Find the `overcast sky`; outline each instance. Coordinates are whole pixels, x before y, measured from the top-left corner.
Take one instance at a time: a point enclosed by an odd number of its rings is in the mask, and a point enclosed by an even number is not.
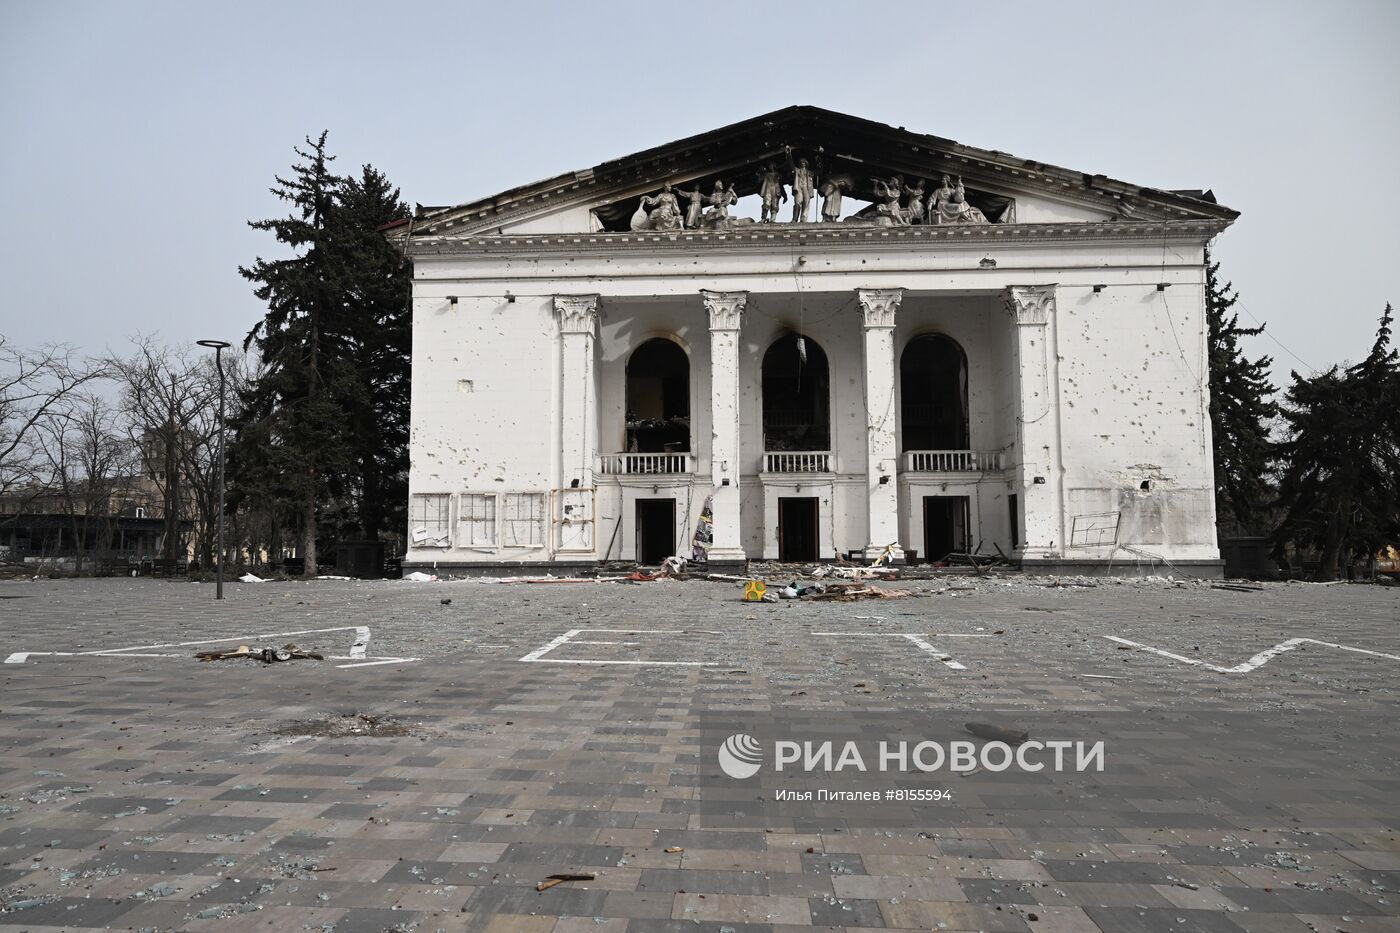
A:
[[[23,345],[64,339],[96,352],[140,330],[174,341],[243,337],[262,311],[236,267],[275,248],[244,221],[282,211],[266,190],[304,135],[327,129],[342,172],[369,162],[386,173],[411,203],[454,204],[793,104],[812,104],[1133,183],[1165,188],[1209,188],[1244,216],[1216,244],[1225,272],[1274,337],[1314,368],[1365,355],[1385,302],[1400,297],[1400,1],[1114,4],[1110,3],[589,3],[181,2],[0,2],[0,333]],[[1279,379],[1301,364],[1275,342],[1260,337],[1249,350],[1276,356]]]

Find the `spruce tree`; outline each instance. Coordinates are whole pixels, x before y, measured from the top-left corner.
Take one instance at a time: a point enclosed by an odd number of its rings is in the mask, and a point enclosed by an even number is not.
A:
[[[355,462],[355,514],[364,538],[376,540],[384,530],[406,527],[411,323],[409,266],[402,253],[382,234],[385,225],[408,217],[408,207],[384,175],[366,164],[359,175],[343,178],[334,214],[335,259],[342,265],[337,277],[348,285],[344,297],[352,332],[356,384],[347,409]]]
[[[1285,515],[1275,534],[1276,552],[1282,554],[1288,546],[1319,553],[1319,578],[1332,579],[1355,560],[1367,561],[1382,547],[1400,545],[1400,364],[1391,345],[1392,308],[1387,304],[1371,351],[1362,362],[1343,369],[1337,366],[1307,379],[1295,373],[1281,412],[1289,433],[1280,450],[1282,465],[1279,500]]]
[[[305,573],[313,577],[318,571],[317,539],[320,504],[324,497],[338,495],[354,458],[342,399],[355,385],[353,369],[349,364],[352,337],[345,301],[344,264],[335,259],[331,234],[337,197],[344,183],[328,169],[333,157],[326,153],[326,131],[316,139],[307,138],[308,150],[295,149],[300,161],[293,166],[291,179],[278,176],[271,193],[292,207],[286,217],[248,222],[252,229],[269,232],[293,254],[286,259],[260,259],[239,270],[268,308],[265,318],[249,332],[243,347],[256,346],[263,368],[247,399],[251,413],[260,412],[265,420],[256,433],[269,448],[262,453],[269,471],[278,478],[280,495],[295,504],[300,519]]]
[[[1209,411],[1212,430],[1217,521],[1257,532],[1273,496],[1267,479],[1274,448],[1270,439],[1270,422],[1278,415],[1278,406],[1272,397],[1276,390],[1267,376],[1273,360],[1266,355],[1252,361],[1245,357],[1240,338],[1258,336],[1265,327],[1240,327],[1238,315],[1231,310],[1239,298],[1230,282],[1220,283],[1219,266],[1206,251],[1205,261],[1210,397]]]

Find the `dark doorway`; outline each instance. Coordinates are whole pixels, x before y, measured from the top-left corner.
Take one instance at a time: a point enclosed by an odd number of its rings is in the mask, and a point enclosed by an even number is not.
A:
[[[654,338],[645,342],[633,352],[626,365],[626,426],[625,451],[631,453],[689,452],[690,448],[690,379],[689,358],[682,348],[667,338]]]
[[[941,562],[949,553],[965,553],[969,551],[967,540],[969,520],[969,497],[937,496],[927,496],[923,498],[924,507],[924,545],[927,558],[930,562]]]
[[[778,501],[779,521],[778,530],[779,560],[795,562],[816,561],[818,557],[819,499],[815,497],[781,497]]]
[[[1010,523],[1010,544],[1013,549],[1020,547],[1020,520],[1017,494],[1010,494],[1008,497],[1008,508]]]
[[[774,342],[765,353],[762,363],[762,414],[765,451],[825,451],[830,449],[829,374],[827,356],[815,340],[796,334],[789,334]]]
[[[942,335],[923,335],[911,341],[902,353],[900,366],[901,430],[903,450],[960,450],[968,448],[967,369],[965,353],[956,342]]]
[[[674,554],[676,545],[675,500],[671,498],[659,499],[638,499],[635,503],[637,554],[638,563],[649,565],[659,564]]]

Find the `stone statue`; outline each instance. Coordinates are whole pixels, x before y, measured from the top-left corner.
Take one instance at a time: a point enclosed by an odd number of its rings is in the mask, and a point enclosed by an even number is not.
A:
[[[631,227],[635,230],[655,230],[670,231],[682,229],[682,218],[677,197],[668,182],[659,194],[652,196],[645,196],[641,199],[638,210],[633,217]]]
[[[803,158],[793,163],[790,146],[787,150],[789,169],[792,173],[793,214],[792,223],[807,222],[808,208],[815,197],[815,177],[807,159]]]
[[[925,183],[923,179],[918,179],[916,184],[912,186],[905,185],[903,191],[908,197],[908,210],[910,223],[921,224],[925,222],[925,206],[924,202],[925,192]]]
[[[776,221],[780,203],[787,201],[787,194],[779,173],[774,163],[769,162],[760,176],[760,184],[759,193],[762,201],[761,222],[766,223],[772,223]]]
[[[699,229],[701,222],[702,212],[707,198],[700,190],[697,183],[694,190],[689,192],[682,190],[678,191],[679,196],[687,199],[687,207],[684,219],[684,227],[691,229]]]
[[[971,224],[989,224],[988,219],[980,210],[966,202],[966,194],[962,179],[958,175],[955,185],[947,174],[941,177],[940,186],[929,195],[928,214],[930,222],[938,224],[962,223]]]
[[[873,186],[877,197],[883,202],[877,205],[875,213],[875,221],[878,226],[900,226],[909,224],[909,214],[899,205],[904,191],[903,177],[897,175],[887,180],[879,178],[873,179]]]
[[[738,196],[732,183],[726,188],[723,181],[717,180],[713,191],[708,198],[709,208],[705,213],[703,219],[703,226],[714,227],[728,226],[730,220],[728,211],[728,207],[738,202]]]
[[[821,189],[823,200],[821,211],[821,221],[826,222],[839,222],[842,208],[842,193],[853,186],[851,179],[844,175],[837,175],[827,178],[822,182]]]

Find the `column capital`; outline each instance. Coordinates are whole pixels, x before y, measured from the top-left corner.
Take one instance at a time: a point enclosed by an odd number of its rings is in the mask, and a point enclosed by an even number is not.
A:
[[[867,328],[885,327],[892,328],[895,323],[895,314],[900,306],[904,292],[904,288],[861,288],[856,290],[863,317],[863,326]]]
[[[553,298],[555,311],[559,318],[561,332],[568,333],[594,334],[596,330],[599,295],[595,294],[569,296],[557,295]]]
[[[711,330],[739,330],[742,316],[746,306],[748,291],[721,292],[702,289],[700,293],[709,316],[709,325]]]
[[[1046,326],[1050,312],[1054,309],[1056,286],[1051,284],[1034,286],[1010,286],[1005,290],[1004,299],[1008,311],[1016,323],[1023,326]]]

